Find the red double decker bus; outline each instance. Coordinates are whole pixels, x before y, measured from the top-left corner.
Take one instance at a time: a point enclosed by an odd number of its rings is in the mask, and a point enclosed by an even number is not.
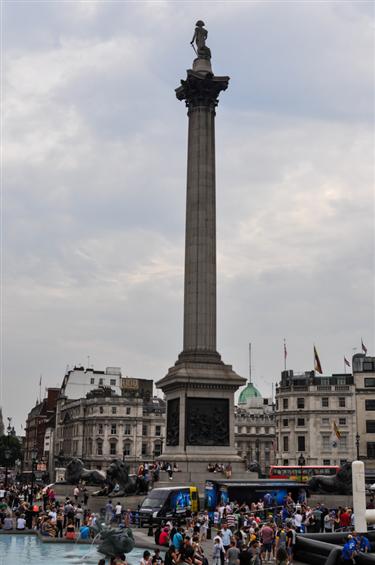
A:
[[[316,475],[324,475],[326,476],[335,475],[340,468],[337,466],[330,466],[326,465],[318,466],[300,466],[296,465],[286,466],[281,465],[279,466],[274,465],[270,467],[269,479],[283,479],[292,480],[300,482],[307,482],[312,477]]]

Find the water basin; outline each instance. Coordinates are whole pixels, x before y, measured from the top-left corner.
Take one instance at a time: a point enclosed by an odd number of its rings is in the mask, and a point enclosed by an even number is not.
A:
[[[97,550],[97,545],[88,545],[57,543],[44,543],[37,538],[39,537],[32,535],[22,535],[0,534],[0,565],[97,565],[99,559],[104,557]],[[127,555],[127,560],[130,565],[139,565],[144,549],[134,548],[132,552]]]

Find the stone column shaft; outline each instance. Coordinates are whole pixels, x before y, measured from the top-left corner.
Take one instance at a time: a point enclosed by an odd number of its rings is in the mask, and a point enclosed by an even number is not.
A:
[[[185,283],[184,306],[184,341],[183,346],[184,352],[216,352],[216,237],[215,172],[215,131],[214,127],[215,109],[211,106],[194,106],[189,109],[188,157],[187,172],[186,228],[185,251]]]

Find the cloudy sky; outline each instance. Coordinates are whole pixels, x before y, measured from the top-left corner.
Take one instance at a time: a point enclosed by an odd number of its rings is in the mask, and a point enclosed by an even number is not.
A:
[[[343,356],[350,358],[362,339],[374,355],[374,115],[374,2],[266,2],[232,2],[19,1],[3,2],[2,24],[3,100],[3,269],[1,399],[5,416],[13,416],[18,432],[37,397],[40,374],[43,387],[60,385],[67,365],[92,363],[96,369],[120,365],[125,375],[158,380],[175,361],[182,345],[183,269],[187,119],[185,106],[176,100],[174,90],[192,62],[194,54],[189,44],[197,18],[206,21],[215,74],[231,76],[229,89],[221,95],[217,121],[218,350],[240,375],[248,376],[248,342],[253,342],[253,377],[263,394],[269,394],[283,367],[283,338],[287,339],[288,369],[312,370],[312,348],[315,341],[325,374],[343,371]]]

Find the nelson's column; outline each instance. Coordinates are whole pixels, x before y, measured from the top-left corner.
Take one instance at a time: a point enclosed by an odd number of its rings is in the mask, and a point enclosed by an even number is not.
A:
[[[225,365],[216,349],[216,225],[215,192],[215,112],[220,92],[227,89],[229,80],[228,76],[215,76],[211,69],[211,51],[206,45],[207,32],[202,21],[197,21],[192,43],[196,44],[196,57],[192,69],[187,71],[187,77],[176,90],[177,100],[184,100],[188,109],[188,142],[185,259],[183,350],[175,364],[157,384],[165,394],[167,405],[167,425],[165,447],[161,460],[177,461],[182,471],[188,471],[192,480],[194,474],[206,471],[208,461],[231,463],[234,471],[244,468],[236,451],[234,441],[234,392],[247,381],[235,373],[230,365]]]

